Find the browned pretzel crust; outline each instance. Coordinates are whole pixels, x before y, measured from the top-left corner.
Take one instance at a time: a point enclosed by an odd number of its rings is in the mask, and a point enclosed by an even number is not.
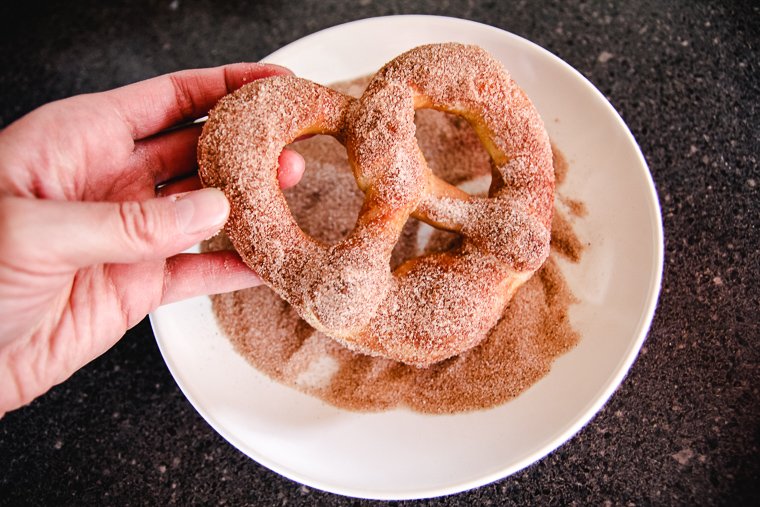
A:
[[[424,367],[477,345],[496,322],[515,290],[533,274],[548,256],[554,187],[551,150],[547,133],[535,108],[499,62],[479,47],[450,43],[421,46],[399,56],[378,71],[359,100],[291,75],[258,80],[222,99],[210,114],[198,146],[199,172],[204,185],[222,188],[233,206],[226,231],[242,258],[313,327],[355,350]],[[305,234],[293,219],[277,181],[278,157],[285,146],[304,134],[330,134],[345,145],[358,184],[366,197],[354,229],[336,245],[326,245]],[[460,115],[471,123],[492,158],[493,178],[488,197],[473,197],[432,175],[415,139],[414,110],[432,108]],[[410,214],[434,226],[461,233],[463,240],[458,249],[408,260],[391,273],[390,255]]]

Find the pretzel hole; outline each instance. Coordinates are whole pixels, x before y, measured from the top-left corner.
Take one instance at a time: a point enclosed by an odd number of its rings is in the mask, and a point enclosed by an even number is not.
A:
[[[394,270],[406,261],[437,252],[449,251],[459,246],[462,238],[460,234],[435,228],[410,216],[406,223],[391,255],[390,268]]]
[[[282,191],[284,195],[294,219],[302,231],[316,239],[330,245],[336,244],[346,237],[354,227],[365,196],[358,187],[348,162],[345,148],[335,139],[328,135],[313,135],[307,138],[300,139],[288,146],[302,155],[305,161],[305,170],[301,180],[296,186]]]
[[[465,191],[471,195],[486,195],[491,182],[491,157],[468,120],[460,116],[432,109],[418,109],[415,114],[416,134],[418,144],[433,174],[442,180]],[[469,182],[479,181],[475,186]]]
[[[338,141],[327,135],[315,135],[292,143],[288,148],[298,151],[305,159],[306,167],[302,178],[298,185],[283,191],[293,217],[304,232],[327,244],[336,244],[346,237],[353,228],[366,196],[358,188],[349,165],[345,149]],[[390,268],[394,269],[406,261],[434,251],[446,250],[460,235],[435,229],[420,221],[410,217],[407,221],[391,255]]]

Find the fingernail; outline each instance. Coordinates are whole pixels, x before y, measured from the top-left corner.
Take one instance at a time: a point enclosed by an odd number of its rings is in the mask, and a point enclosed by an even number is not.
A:
[[[279,73],[287,75],[294,75],[293,71],[286,67],[277,64],[271,63],[264,63],[261,65],[265,65],[271,69]]]
[[[229,211],[229,204],[223,192],[215,188],[205,188],[176,196],[175,205],[178,226],[184,233],[189,235],[221,228],[227,218]]]
[[[279,75],[293,75],[293,72],[287,68],[276,64],[268,63],[255,63],[249,64],[249,68],[245,71],[241,77],[241,85],[266,77],[269,77]]]

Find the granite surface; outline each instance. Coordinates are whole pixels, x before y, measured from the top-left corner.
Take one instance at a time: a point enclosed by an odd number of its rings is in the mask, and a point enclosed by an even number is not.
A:
[[[464,494],[419,502],[425,505],[739,505],[760,504],[757,486],[760,476],[760,336],[759,327],[760,205],[760,111],[760,9],[751,2],[636,1],[624,2],[563,0],[534,2],[330,1],[192,2],[181,0],[145,2],[45,2],[3,3],[0,42],[0,125],[5,125],[44,102],[80,93],[106,89],[173,70],[257,59],[309,33],[353,19],[400,13],[442,14],[479,21],[516,33],[552,51],[584,74],[605,94],[627,122],[648,160],[662,206],[666,251],[662,294],[648,339],[630,373],[602,411],[570,441],[545,458],[510,477]],[[211,429],[184,398],[161,359],[147,319],[129,331],[113,349],[28,406],[7,414],[0,422],[0,504],[131,504],[368,505],[373,504],[313,490],[277,475],[238,452]]]

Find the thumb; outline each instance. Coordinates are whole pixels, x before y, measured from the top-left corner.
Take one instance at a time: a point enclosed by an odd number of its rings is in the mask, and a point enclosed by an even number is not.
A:
[[[0,247],[0,251],[22,253],[22,257],[38,266],[63,266],[77,268],[103,263],[132,263],[169,257],[212,235],[222,227],[229,214],[229,203],[221,191],[213,187],[190,192],[146,200],[115,203],[58,201],[20,198],[3,198],[0,208],[0,232],[7,233],[0,241],[13,249]]]

